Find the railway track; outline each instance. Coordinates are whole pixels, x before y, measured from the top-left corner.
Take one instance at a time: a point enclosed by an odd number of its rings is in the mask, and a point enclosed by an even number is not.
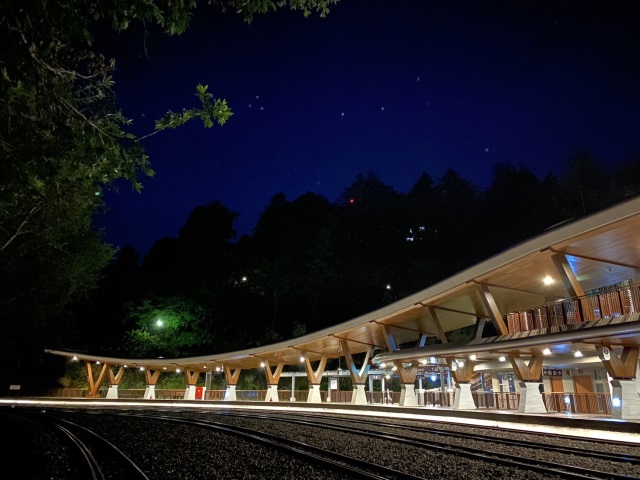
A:
[[[148,476],[122,451],[103,437],[82,426],[68,420],[58,418],[44,413],[22,412],[13,414],[13,426],[20,428],[30,428],[35,424],[51,432],[60,443],[56,445],[66,453],[64,466],[59,468],[60,473],[67,480],[106,480],[115,479],[140,480],[150,480]],[[29,472],[33,465],[26,465],[25,478],[31,478]]]
[[[409,421],[390,422],[377,418],[359,418],[275,412],[189,411],[143,411],[101,410],[85,411],[60,409],[48,411],[47,421],[69,439],[94,467],[84,467],[93,476],[64,476],[64,480],[79,478],[145,478],[155,480],[167,478],[214,478],[207,471],[216,471],[216,478],[237,478],[222,473],[220,460],[206,471],[205,464],[213,452],[233,443],[233,461],[227,460],[227,472],[236,472],[239,478],[300,478],[337,479],[360,478],[383,479],[462,478],[461,474],[446,469],[456,468],[466,474],[464,478],[591,479],[608,479],[617,480],[639,478],[640,448],[635,445],[625,452],[595,451],[582,437],[585,447],[551,445],[550,441],[522,440],[494,436],[490,433],[479,433],[477,427],[464,432],[454,432]],[[259,457],[264,476],[248,476],[242,469],[251,470],[245,463],[253,457]],[[128,450],[135,458],[128,461],[137,472],[123,474],[125,466],[112,456]],[[181,451],[184,466],[164,465],[170,447]],[[146,439],[131,452],[131,438],[142,435],[146,431]],[[575,465],[575,459],[588,456],[592,466]],[[190,462],[189,456],[198,457],[198,462]],[[253,450],[258,444],[263,450],[257,453]],[[306,473],[300,474],[302,463]]]

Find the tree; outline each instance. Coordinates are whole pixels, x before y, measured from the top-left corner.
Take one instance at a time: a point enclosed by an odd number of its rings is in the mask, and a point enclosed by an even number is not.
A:
[[[100,234],[92,227],[92,215],[103,206],[102,193],[120,179],[128,180],[137,191],[142,188],[141,177],[154,174],[142,142],[149,135],[179,126],[193,119],[200,119],[206,127],[223,124],[233,115],[225,100],[214,98],[203,84],[196,87],[198,105],[178,113],[170,111],[156,122],[155,130],[138,138],[130,132],[131,121],[116,106],[112,73],[116,60],[107,59],[91,50],[92,34],[98,23],[108,23],[117,31],[125,30],[135,20],[158,25],[170,36],[185,32],[197,1],[135,0],[131,2],[94,2],[87,0],[71,0],[64,2],[24,2],[20,0],[8,0],[0,4],[0,42],[4,48],[0,63],[0,260],[0,309],[7,331],[0,348],[15,358],[16,350],[4,348],[30,330],[64,318],[63,308],[96,285],[102,268],[108,264],[114,253],[112,248],[102,243]],[[324,16],[337,0],[209,0],[210,6],[240,14],[249,22],[257,15],[283,7]],[[19,366],[18,359],[11,365],[3,364],[3,372]],[[5,380],[4,373],[0,372],[0,383]]]

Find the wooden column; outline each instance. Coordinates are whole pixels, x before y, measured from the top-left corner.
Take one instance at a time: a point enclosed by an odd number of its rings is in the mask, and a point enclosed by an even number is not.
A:
[[[113,370],[111,367],[108,369],[109,377],[109,381],[110,385],[119,385],[123,377],[123,376],[125,369],[123,366],[116,367],[118,372],[114,374]]]
[[[608,373],[612,378],[620,380],[625,379],[634,379],[637,375],[637,369],[639,354],[639,347],[623,347],[620,356],[615,353],[610,345],[606,346],[597,346],[598,354],[604,366]]]
[[[159,370],[151,369],[147,369],[144,371],[145,377],[145,381],[147,385],[151,385],[155,386],[159,378],[161,371]],[[197,380],[197,375],[196,377],[196,382]],[[192,384],[195,384],[195,380],[194,383]]]
[[[187,385],[192,387],[195,386],[198,380],[200,372],[199,370],[189,369],[185,369],[184,372]],[[152,384],[155,385],[155,382]],[[159,374],[159,370],[157,373]]]
[[[404,367],[402,360],[394,360],[394,364],[396,367],[399,378],[401,383],[406,384],[414,384],[417,374],[417,366],[415,362],[411,362],[408,367]]]
[[[349,348],[348,341],[340,338],[340,343],[352,380],[354,384],[364,385],[365,384],[369,369],[369,359],[373,348],[369,346],[367,350],[365,359],[360,369],[357,368],[354,361]]]
[[[302,353],[304,360],[305,369],[309,380],[310,385],[320,385],[324,371],[326,367],[327,360],[327,356],[323,355],[320,360],[316,369],[314,370],[309,359],[307,352]]]
[[[238,367],[234,368],[228,365],[224,365],[223,369],[224,369],[225,378],[227,386],[231,385],[236,386],[239,380],[240,374],[242,369]]]
[[[454,359],[447,358],[446,360],[450,371],[456,383],[460,384],[467,383],[471,383],[474,373],[475,361],[466,359],[463,366],[459,366]],[[454,362],[456,366],[455,369],[453,368]]]
[[[89,392],[87,395],[87,398],[100,398],[99,388],[104,379],[106,374],[109,369],[109,364],[102,364],[99,375],[97,381],[94,381],[93,370],[92,366],[93,364],[89,361],[85,361],[85,365],[87,373],[88,388]]]
[[[542,373],[543,355],[533,355],[527,365],[520,355],[515,355],[508,355],[509,359],[513,367],[515,373],[518,379],[523,382],[541,382]]]
[[[509,333],[501,313],[487,285],[478,284],[477,286],[480,292],[481,298],[490,315],[491,320],[495,328],[499,335],[505,335]]]
[[[278,362],[276,368],[272,371],[269,361],[264,360],[265,366],[264,370],[266,375],[267,384],[273,386],[273,385],[277,386],[283,369],[284,363],[282,362]]]

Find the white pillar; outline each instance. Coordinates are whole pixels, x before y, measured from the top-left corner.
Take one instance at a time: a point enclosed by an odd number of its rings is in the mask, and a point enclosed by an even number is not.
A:
[[[144,395],[144,399],[155,399],[155,385],[147,385],[145,391]]]
[[[418,405],[423,406],[424,404],[424,393],[425,391],[422,385],[422,378],[418,378],[418,389],[417,393],[418,397]]]
[[[185,391],[184,400],[195,400],[195,393],[196,389],[195,385],[188,385]]]
[[[320,403],[323,401],[321,400],[320,385],[318,384],[312,384],[311,386],[310,384],[309,395],[308,393],[307,403]]]
[[[470,389],[471,385],[470,383],[456,383],[456,390],[453,409],[457,410],[472,409],[476,409]]]
[[[634,419],[640,419],[640,397],[637,391],[638,379],[626,380],[613,379],[611,382],[612,390],[611,400],[612,402],[611,417],[615,419],[621,419],[625,420]]]
[[[118,385],[110,385],[106,395],[107,400],[108,399],[118,399]]]
[[[278,386],[276,385],[268,385],[267,391],[266,393],[265,402],[277,402],[279,401],[278,390],[277,391]]]
[[[351,404],[362,405],[366,405],[367,403],[365,388],[365,384],[355,384],[354,386],[353,393],[351,401]]]
[[[419,405],[415,390],[415,386],[412,382],[411,384],[401,384],[401,394],[399,404],[401,406],[406,406],[410,407]]]
[[[296,401],[295,394],[295,375],[294,377],[292,373],[291,380],[291,393],[290,400],[291,402],[295,402]]]
[[[236,391],[236,385],[227,385],[224,397],[224,401],[235,401],[237,400]]]
[[[520,390],[519,411],[521,413],[548,413],[543,400],[542,394],[540,392],[540,386],[543,382],[527,382],[519,381]]]
[[[368,377],[369,385],[369,389],[370,399],[369,403],[371,404],[375,403],[373,401],[373,395],[374,390],[373,387],[373,377],[371,376]]]

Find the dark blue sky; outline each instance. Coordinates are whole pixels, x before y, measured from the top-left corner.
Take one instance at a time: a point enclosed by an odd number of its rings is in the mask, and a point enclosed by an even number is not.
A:
[[[120,247],[130,242],[142,256],[161,236],[176,236],[194,207],[217,200],[240,215],[236,224],[239,234],[251,233],[260,213],[274,194],[282,192],[291,200],[310,190],[334,201],[359,173],[373,172],[399,192],[406,192],[424,171],[437,180],[450,167],[483,189],[489,184],[495,163],[525,164],[541,177],[551,170],[560,174],[570,156],[587,150],[604,165],[616,165],[640,156],[640,17],[624,2],[435,2],[424,0],[341,0],[325,19],[284,11],[257,17],[249,26],[234,14],[214,14],[204,5],[195,10],[191,28],[181,37],[165,37],[153,29],[134,28],[124,34],[98,39],[98,46],[117,59],[116,91],[125,115],[134,120],[134,132],[144,135],[153,129],[153,121],[169,109],[195,106],[195,84],[207,84],[215,97],[226,98],[235,114],[225,126],[208,129],[197,123],[157,134],[144,142],[157,176],[143,180],[143,193],[133,193],[128,185],[105,195],[109,211],[96,219],[108,242]]]

